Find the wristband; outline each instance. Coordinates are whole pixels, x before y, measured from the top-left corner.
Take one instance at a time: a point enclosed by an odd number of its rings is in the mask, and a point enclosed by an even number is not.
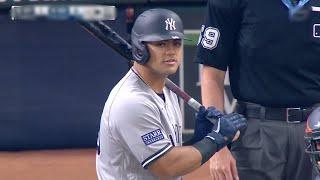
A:
[[[208,138],[205,138],[200,141],[192,145],[194,147],[199,151],[202,157],[201,164],[201,165],[208,161],[217,151],[217,145],[212,140]]]

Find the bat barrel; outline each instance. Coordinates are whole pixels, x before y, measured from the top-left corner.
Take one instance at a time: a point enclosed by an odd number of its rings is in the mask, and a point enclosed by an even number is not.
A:
[[[132,60],[131,47],[131,45],[113,30],[108,26],[102,22],[89,22],[79,21],[80,25],[84,28],[90,33],[98,39],[105,43],[122,56],[128,60]]]

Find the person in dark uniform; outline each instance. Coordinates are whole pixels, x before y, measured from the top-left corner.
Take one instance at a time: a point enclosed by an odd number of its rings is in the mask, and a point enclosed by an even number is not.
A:
[[[305,119],[314,104],[320,102],[320,0],[270,0],[266,1],[256,0],[208,0],[205,22],[202,26],[195,61],[203,65],[201,72],[201,85],[202,101],[205,106],[213,106],[223,110],[224,104],[224,80],[227,69],[229,70],[230,83],[232,92],[237,101],[237,112],[245,115],[248,120],[248,127],[239,142],[232,145],[230,150],[226,147],[211,158],[210,172],[214,180],[231,180],[240,178],[242,180],[292,180],[311,179],[311,164],[308,157],[304,152],[304,137]]]

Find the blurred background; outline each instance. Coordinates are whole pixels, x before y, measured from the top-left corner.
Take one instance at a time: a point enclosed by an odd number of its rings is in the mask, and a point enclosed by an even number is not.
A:
[[[91,35],[74,21],[52,21],[44,20],[22,21],[11,21],[9,8],[13,5],[36,3],[52,3],[47,1],[10,1],[0,0],[0,178],[5,180],[20,179],[44,180],[51,179],[96,179],[95,172],[95,148],[100,119],[104,104],[112,88],[128,70],[128,65],[124,59],[113,50]],[[157,7],[171,9],[181,16],[185,27],[185,33],[191,41],[185,42],[184,61],[177,74],[170,78],[195,99],[200,101],[199,66],[193,62],[199,32],[205,13],[206,0],[154,0],[82,1],[63,1],[63,3],[77,3],[115,5],[117,9],[117,17],[114,21],[104,21],[123,37],[129,41],[132,24],[137,16],[146,9]],[[194,111],[182,102],[181,107],[184,118],[184,140],[192,135],[194,123]],[[226,79],[226,111],[232,111],[234,104]],[[185,178],[203,178],[208,177],[208,169],[203,169],[197,174]]]

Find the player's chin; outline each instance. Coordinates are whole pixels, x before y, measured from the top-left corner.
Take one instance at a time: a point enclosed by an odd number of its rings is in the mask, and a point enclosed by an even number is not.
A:
[[[178,69],[178,66],[174,67],[170,67],[165,69],[165,74],[167,75],[171,75],[176,73]]]

